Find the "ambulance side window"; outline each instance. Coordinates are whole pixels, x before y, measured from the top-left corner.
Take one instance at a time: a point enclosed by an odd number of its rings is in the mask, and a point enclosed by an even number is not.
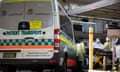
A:
[[[59,7],[59,12],[60,24],[61,30],[63,31],[72,38],[73,37],[72,34],[73,36],[72,31],[71,22],[67,15],[65,14],[63,10]]]

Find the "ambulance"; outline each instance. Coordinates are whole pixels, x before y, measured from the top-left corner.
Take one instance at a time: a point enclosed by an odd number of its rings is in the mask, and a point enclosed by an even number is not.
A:
[[[71,63],[68,65],[71,66],[70,64],[74,65],[75,63],[75,61],[71,59],[67,60],[69,54],[72,54],[74,58],[73,52],[74,48],[72,37],[72,30],[70,27],[70,31],[68,33],[66,29],[63,25],[67,24],[71,27],[70,21],[70,20],[65,12],[62,7],[57,0],[4,0],[1,2],[0,15],[0,67],[2,67],[3,72],[16,72],[16,70],[22,68],[27,68],[25,67],[32,69],[34,72],[35,68],[38,72],[42,72],[44,68],[54,68],[54,71],[57,72],[66,72],[67,70],[67,63]],[[67,50],[71,50],[71,53],[67,53]]]

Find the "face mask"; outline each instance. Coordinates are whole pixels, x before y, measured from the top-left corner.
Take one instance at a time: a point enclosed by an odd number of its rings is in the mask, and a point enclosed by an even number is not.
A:
[[[99,38],[98,40],[97,38],[96,42],[100,42]]]

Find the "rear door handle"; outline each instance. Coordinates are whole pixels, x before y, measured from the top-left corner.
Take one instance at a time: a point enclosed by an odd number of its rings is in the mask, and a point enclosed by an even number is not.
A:
[[[34,39],[34,37],[26,37],[23,39]]]
[[[25,37],[24,39],[26,40],[24,41],[31,42],[34,40],[34,37]]]

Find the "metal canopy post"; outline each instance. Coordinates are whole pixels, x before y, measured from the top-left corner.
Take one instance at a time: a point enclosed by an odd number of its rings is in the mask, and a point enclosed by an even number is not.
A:
[[[92,71],[93,69],[93,27],[89,27],[89,72],[94,72]]]

